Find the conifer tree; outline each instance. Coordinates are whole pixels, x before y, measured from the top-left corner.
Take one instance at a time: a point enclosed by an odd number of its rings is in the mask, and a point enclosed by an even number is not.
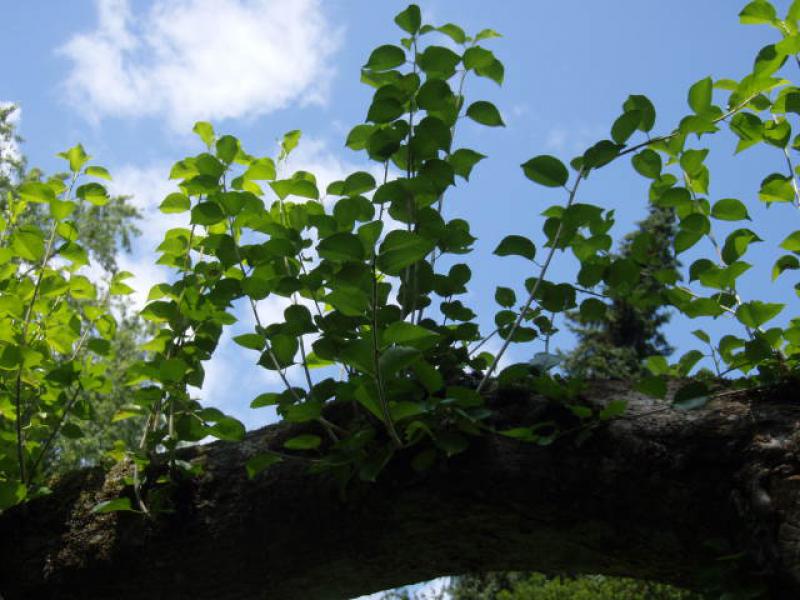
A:
[[[603,319],[591,320],[576,311],[568,315],[570,328],[578,337],[577,345],[565,355],[563,367],[569,375],[587,378],[614,378],[629,379],[643,373],[643,360],[652,355],[669,355],[673,350],[661,330],[670,318],[663,297],[667,282],[674,280],[676,270],[679,265],[672,250],[676,230],[674,210],[650,205],[648,217],[638,223],[637,229],[624,237],[616,259],[635,261],[641,268],[641,276],[637,284],[626,295],[607,298]]]

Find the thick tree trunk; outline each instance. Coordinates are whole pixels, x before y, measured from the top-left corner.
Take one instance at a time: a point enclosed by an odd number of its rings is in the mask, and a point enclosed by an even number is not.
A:
[[[106,475],[96,469],[74,473],[60,481],[51,494],[0,516],[0,593],[8,600],[24,598],[183,599],[341,599],[448,574],[495,570],[528,570],[626,575],[698,587],[698,576],[731,582],[734,576],[764,585],[773,598],[800,598],[800,464],[798,457],[800,406],[788,391],[730,393],[695,412],[674,411],[631,392],[621,383],[596,383],[586,397],[598,406],[620,397],[630,401],[627,414],[599,428],[582,445],[569,435],[546,447],[522,443],[498,435],[476,439],[469,449],[421,476],[409,468],[404,457],[394,461],[376,484],[351,485],[344,500],[330,478],[309,473],[302,462],[281,463],[249,481],[242,466],[248,457],[268,447],[277,448],[289,434],[287,426],[272,426],[249,434],[242,444],[217,443],[189,450],[205,467],[204,474],[178,491],[176,512],[150,520],[133,513],[91,514],[91,507],[123,489],[121,468]],[[544,399],[517,394],[492,400],[501,420],[517,424],[544,409]]]

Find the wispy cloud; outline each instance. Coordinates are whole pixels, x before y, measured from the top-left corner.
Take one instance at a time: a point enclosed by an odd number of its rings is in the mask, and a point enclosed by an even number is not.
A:
[[[602,128],[598,126],[576,125],[568,127],[559,125],[549,129],[544,140],[544,145],[546,149],[557,153],[581,153],[598,141],[608,137]]]
[[[74,35],[59,51],[73,62],[66,83],[69,100],[89,118],[97,120],[105,116],[129,117],[162,116],[176,129],[184,130],[196,120],[252,117],[268,113],[296,102],[320,103],[325,101],[332,70],[329,59],[339,45],[341,34],[327,19],[318,0],[157,0],[145,11],[126,0],[96,0],[98,24],[94,30]]]

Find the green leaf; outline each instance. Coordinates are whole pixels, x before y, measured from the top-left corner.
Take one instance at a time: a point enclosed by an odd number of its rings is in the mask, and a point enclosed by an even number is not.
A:
[[[796,196],[791,177],[782,175],[777,173],[774,173],[765,178],[762,182],[761,188],[759,192],[759,197],[764,203],[781,202],[792,202]]]
[[[650,100],[645,95],[630,95],[623,105],[623,110],[626,112],[637,110],[640,114],[640,121],[638,125],[638,129],[644,132],[652,131],[656,118],[656,113],[655,108]]]
[[[409,346],[393,345],[383,351],[379,359],[379,368],[384,377],[390,377],[402,370],[409,367],[417,361],[420,356],[420,350]]]
[[[367,116],[367,120],[376,123],[388,123],[399,117],[406,111],[401,102],[394,98],[376,99],[370,106]]]
[[[163,200],[159,208],[162,213],[170,214],[173,213],[181,213],[190,209],[190,199],[183,194],[177,193],[171,193]]]
[[[533,242],[529,239],[523,236],[515,235],[509,235],[503,239],[494,251],[494,254],[500,256],[516,255],[526,258],[530,260],[534,260],[536,250]]]
[[[129,511],[136,512],[132,507],[130,499],[126,497],[121,497],[114,499],[100,502],[92,508],[92,512],[100,514],[122,511]]]
[[[317,247],[318,254],[321,258],[335,262],[362,261],[365,255],[364,246],[359,237],[351,233],[341,233],[337,233],[320,241]]]
[[[679,254],[689,249],[702,239],[703,233],[691,230],[681,230],[676,234],[673,245],[676,254]]]
[[[22,363],[23,359],[19,346],[9,344],[4,346],[0,352],[0,370],[17,370]]]
[[[489,78],[497,84],[502,85],[504,80],[505,72],[505,67],[500,61],[495,58],[488,66],[482,67],[477,67],[474,72],[479,76]]]
[[[439,334],[424,327],[403,321],[396,321],[388,326],[384,331],[382,337],[383,346],[395,344],[402,346],[409,346],[420,349],[427,349],[432,347],[441,337]]]
[[[290,450],[312,450],[318,448],[321,443],[321,439],[319,436],[312,434],[305,434],[293,437],[284,442],[283,447]]]
[[[252,333],[246,333],[248,334],[243,334],[233,337],[234,342],[241,346],[249,349],[261,351],[265,345],[265,339],[263,335]]]
[[[492,127],[501,126],[505,126],[498,110],[492,103],[485,101],[476,101],[467,108],[466,115],[473,120],[483,125]]]
[[[436,111],[445,109],[452,105],[454,101],[454,94],[445,80],[433,78],[426,81],[419,89],[416,96],[417,106],[423,110],[432,111]]]
[[[513,289],[505,287],[497,286],[495,293],[495,299],[497,303],[501,306],[506,307],[512,307],[516,302],[516,295]]]
[[[481,47],[477,46],[473,46],[464,51],[463,60],[465,68],[475,70],[490,67],[495,60],[496,60],[492,52]]]
[[[16,481],[4,481],[0,480],[0,511],[5,510],[22,502],[27,497],[27,489],[25,485]]]
[[[786,304],[774,303],[768,303],[760,301],[750,301],[740,305],[736,311],[736,317],[741,323],[750,328],[755,329],[777,316],[784,308]]]
[[[392,45],[382,45],[375,49],[371,54],[364,68],[366,68],[378,71],[383,71],[395,68],[404,64],[406,60],[405,52],[400,47]]]
[[[627,401],[618,399],[610,402],[603,408],[599,414],[600,421],[605,421],[621,415],[624,413],[627,407]]]
[[[613,261],[607,270],[606,280],[609,286],[619,294],[623,294],[633,289],[640,279],[641,274],[641,270],[638,264],[634,260],[627,258],[621,258]]]
[[[670,370],[666,357],[659,355],[654,355],[647,358],[645,364],[646,368],[654,375],[665,375],[669,374]]]
[[[639,174],[647,178],[656,179],[660,177],[662,168],[662,161],[660,155],[656,152],[650,149],[646,149],[641,152],[634,155],[631,160],[634,168]]]
[[[714,205],[711,211],[711,216],[717,219],[729,221],[750,220],[749,215],[745,206],[741,201],[731,198],[718,200]]]
[[[363,291],[357,288],[340,286],[336,288],[324,297],[324,301],[346,316],[357,317],[364,315],[369,307],[369,298]]]
[[[658,376],[647,376],[638,381],[635,386],[635,389],[640,392],[649,396],[657,398],[665,398],[667,391],[667,383],[664,377]]]
[[[70,170],[74,173],[78,173],[84,164],[91,158],[85,151],[81,144],[79,144],[66,151],[58,153],[58,156],[67,160],[68,160]]]
[[[448,48],[437,46],[428,46],[417,58],[417,62],[421,69],[427,74],[429,78],[438,78],[446,80],[453,76],[457,65],[461,62],[461,57],[457,54]]]
[[[371,134],[375,131],[375,126],[368,124],[361,124],[354,127],[350,132],[347,137],[345,144],[347,147],[353,150],[358,151],[365,149]]]
[[[380,247],[380,251],[377,260],[377,265],[380,270],[388,275],[399,275],[403,269],[421,260],[431,252],[435,246],[434,242],[410,231],[396,230],[388,233]]]
[[[408,33],[414,35],[419,31],[421,24],[421,12],[419,6],[411,4],[402,12],[395,16],[394,21],[399,27]]]
[[[30,228],[25,228],[17,231],[12,234],[11,241],[11,247],[17,256],[29,262],[38,262],[43,258],[45,250],[44,238],[42,234],[38,229]]]
[[[462,28],[452,23],[448,23],[435,29],[446,35],[456,43],[459,44],[464,44],[466,41],[466,35]]]
[[[502,37],[502,35],[494,30],[490,29],[484,29],[478,33],[475,37],[476,42],[486,39],[497,38]]]
[[[188,370],[188,366],[181,358],[173,358],[162,361],[159,367],[159,374],[161,381],[168,382],[179,382]]]
[[[744,255],[751,243],[762,241],[754,232],[748,229],[742,228],[734,231],[728,235],[721,251],[721,256],[725,263],[730,265]]]
[[[713,87],[712,78],[708,77],[697,82],[691,86],[688,95],[688,104],[696,114],[701,114],[707,112],[711,107]]]
[[[457,150],[450,155],[447,160],[453,168],[455,174],[466,180],[468,180],[474,165],[485,158],[486,156],[470,149],[463,148]]]
[[[301,130],[292,130],[285,133],[281,141],[281,151],[279,156],[279,160],[285,160],[289,155],[298,145],[302,135]]]
[[[682,355],[678,361],[677,370],[679,376],[683,377],[687,377],[696,364],[704,357],[703,353],[697,350],[690,350]]]
[[[52,187],[44,183],[32,181],[22,183],[17,187],[17,191],[21,198],[27,202],[44,203],[50,203],[55,200],[55,193]]]
[[[91,177],[96,177],[99,179],[104,179],[107,181],[111,181],[111,175],[105,167],[91,166],[93,167],[86,167],[85,173]]]
[[[224,441],[241,441],[245,438],[246,432],[244,425],[236,419],[229,416],[224,415],[216,419],[212,426],[208,427],[207,432],[210,435]]]
[[[110,281],[109,292],[112,295],[128,295],[134,292],[135,290],[123,282],[126,280],[135,277],[132,273],[126,271],[122,271],[115,274]]]
[[[273,160],[267,157],[252,161],[242,177],[246,180],[260,180],[273,181],[276,177],[276,168]]]
[[[315,325],[313,324],[310,310],[306,307],[300,304],[296,304],[288,307],[284,310],[284,317],[288,331],[294,335],[301,335],[307,333],[312,333],[316,331]]]
[[[193,132],[198,135],[203,142],[207,147],[211,147],[213,145],[215,137],[215,133],[212,125],[207,122],[200,121],[195,123],[193,128]]]
[[[779,148],[786,148],[791,136],[791,127],[786,120],[782,120],[778,121],[765,121],[763,128],[763,138],[768,143]]]
[[[596,298],[587,298],[581,303],[579,311],[583,321],[589,323],[597,323],[601,322],[606,318],[607,306],[604,302]]]
[[[526,176],[531,180],[542,185],[549,187],[559,187],[563,186],[567,183],[569,176],[568,170],[560,160],[550,155],[540,155],[529,160],[521,165]]]
[[[348,176],[345,180],[343,189],[341,195],[348,195],[352,196],[356,195],[363,194],[374,189],[376,185],[375,178],[367,172],[359,171]]]
[[[198,204],[191,209],[191,223],[206,226],[211,226],[224,220],[225,216],[218,204],[211,201],[206,201]]]
[[[594,169],[598,169],[603,166],[606,165],[619,156],[619,152],[623,147],[609,140],[601,140],[582,154],[583,170]]]
[[[234,136],[226,135],[220,138],[216,143],[216,156],[225,163],[228,164],[232,163],[238,153],[239,147],[239,142]]]
[[[701,408],[709,401],[709,391],[708,387],[705,383],[698,381],[694,381],[683,386],[677,390],[673,398],[673,407],[683,410],[692,410]]]
[[[246,471],[249,479],[253,479],[257,475],[272,465],[282,462],[282,458],[278,454],[270,453],[264,453],[252,457],[246,461]]]
[[[772,280],[775,281],[785,270],[795,270],[800,269],[800,261],[796,256],[788,255],[784,255],[775,261],[772,271]]]
[[[298,340],[294,335],[276,334],[270,337],[269,341],[272,355],[276,358],[280,367],[284,368],[294,364],[294,359],[300,346]]]
[[[730,123],[730,129],[739,139],[739,143],[737,144],[736,153],[740,152],[760,142],[763,138],[763,124],[759,117],[752,113],[748,112],[740,112],[732,116]]]
[[[624,144],[637,129],[641,121],[642,115],[640,111],[636,110],[631,110],[618,117],[612,126],[611,131],[612,139],[618,144]]]
[[[412,368],[415,374],[427,391],[431,395],[439,391],[444,385],[444,379],[439,371],[424,360],[421,359],[412,364]]]
[[[280,399],[283,398],[281,394],[273,392],[269,392],[267,393],[263,393],[256,397],[250,404],[250,408],[258,408],[268,406],[272,406],[279,403]]]
[[[796,253],[800,253],[800,229],[792,233],[788,236],[781,242],[780,247],[788,251]]]
[[[109,197],[106,188],[100,184],[92,182],[79,186],[76,190],[76,196],[96,206],[103,206],[109,202]]]
[[[739,14],[741,24],[770,24],[777,19],[775,9],[769,1],[765,0],[755,0],[745,6]]]

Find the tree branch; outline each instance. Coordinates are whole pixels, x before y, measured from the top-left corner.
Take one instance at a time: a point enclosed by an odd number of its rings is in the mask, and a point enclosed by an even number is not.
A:
[[[628,416],[600,426],[581,444],[569,435],[546,447],[522,443],[499,435],[473,439],[469,449],[421,475],[409,467],[414,451],[401,450],[376,484],[351,484],[343,498],[332,478],[311,474],[301,461],[284,461],[249,481],[242,466],[250,456],[277,449],[302,426],[281,424],[250,433],[242,443],[217,443],[183,450],[183,458],[204,464],[204,475],[176,486],[169,497],[173,510],[150,519],[134,513],[92,514],[91,509],[99,501],[130,492],[123,483],[128,469],[120,466],[105,475],[99,468],[71,473],[54,486],[54,492],[0,516],[0,593],[8,600],[23,598],[194,598],[342,599],[444,575],[474,571],[517,570],[625,575],[697,587],[696,573],[729,564],[737,576],[751,575],[766,585],[774,598],[796,598],[800,590],[800,467],[796,432],[800,409],[789,392],[755,390],[725,396],[699,411],[653,410],[663,405],[640,396],[622,382],[597,382],[586,392],[584,401],[598,409],[614,398],[629,401]],[[491,397],[498,430],[551,418],[559,409],[545,399],[518,389]],[[748,559],[727,564],[719,556],[742,551]],[[341,424],[344,412],[325,416]]]

